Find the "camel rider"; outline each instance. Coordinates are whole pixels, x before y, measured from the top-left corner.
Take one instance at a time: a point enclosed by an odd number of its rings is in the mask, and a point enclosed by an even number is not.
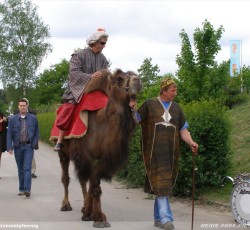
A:
[[[104,29],[100,28],[89,36],[86,41],[88,47],[80,50],[72,54],[69,65],[68,85],[63,95],[64,104],[60,108],[58,115],[58,119],[56,125],[60,130],[57,142],[54,148],[54,151],[59,151],[63,146],[62,141],[64,137],[64,132],[69,129],[71,123],[71,119],[75,109],[76,104],[80,102],[84,92],[85,87],[90,79],[99,77],[102,73],[98,70],[107,69],[109,64],[107,58],[101,53],[106,44],[108,39],[108,35]]]

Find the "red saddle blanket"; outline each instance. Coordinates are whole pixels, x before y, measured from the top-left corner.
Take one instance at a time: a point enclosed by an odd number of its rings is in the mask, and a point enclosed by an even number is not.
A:
[[[64,138],[65,139],[77,138],[81,137],[85,135],[87,131],[87,127],[88,111],[93,111],[98,110],[105,107],[107,104],[108,100],[108,96],[102,92],[100,91],[96,91],[86,94],[84,94],[80,102],[76,106],[72,120],[71,126],[70,126],[69,130],[65,131]],[[57,116],[52,127],[51,133],[50,136],[50,140],[58,140],[59,130],[56,125],[57,120]],[[57,115],[59,114],[61,109],[62,109],[62,105],[57,109],[56,113]]]

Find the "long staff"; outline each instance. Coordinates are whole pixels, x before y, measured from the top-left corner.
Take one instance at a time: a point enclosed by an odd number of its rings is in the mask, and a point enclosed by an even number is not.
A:
[[[193,230],[194,214],[194,203],[195,187],[195,155],[193,152],[192,157],[192,217],[191,230]]]

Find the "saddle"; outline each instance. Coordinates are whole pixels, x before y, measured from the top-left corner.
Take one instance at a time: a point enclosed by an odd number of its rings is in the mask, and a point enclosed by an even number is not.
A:
[[[73,114],[72,121],[68,130],[65,131],[64,138],[65,139],[79,138],[84,136],[86,134],[88,126],[88,112],[91,111],[95,111],[104,108],[107,104],[108,100],[108,96],[102,92],[97,90],[90,93],[84,94],[80,102],[77,104]],[[50,135],[50,140],[53,141],[58,139],[59,131],[58,127],[56,125],[58,120],[59,114],[61,110],[63,105],[62,105],[57,109],[56,114],[56,118],[53,124],[52,129]]]

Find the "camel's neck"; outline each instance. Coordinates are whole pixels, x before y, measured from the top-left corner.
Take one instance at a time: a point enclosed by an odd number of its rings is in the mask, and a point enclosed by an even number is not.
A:
[[[107,108],[107,114],[112,114],[117,113],[126,115],[125,111],[129,111],[130,110],[129,105],[129,97],[127,93],[126,92],[122,92],[121,89],[114,87],[111,91],[111,93],[109,97]]]

